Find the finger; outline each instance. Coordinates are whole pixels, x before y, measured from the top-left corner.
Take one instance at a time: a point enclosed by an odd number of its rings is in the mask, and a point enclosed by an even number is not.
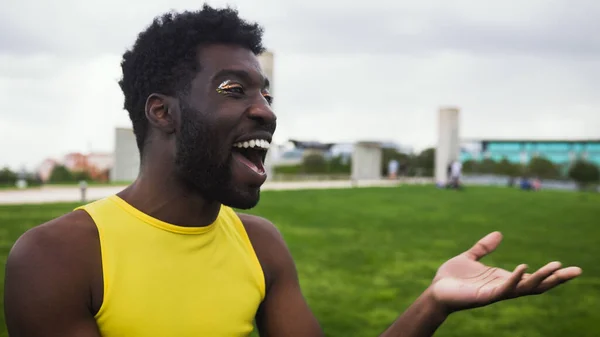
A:
[[[525,273],[525,272],[528,267],[526,264],[522,264],[517,266],[512,274],[509,279],[506,280],[503,284],[498,287],[496,292],[495,297],[500,299],[514,296],[515,290],[520,281]]]
[[[498,246],[502,240],[502,234],[499,232],[492,232],[481,239],[472,247],[464,253],[469,257],[474,260],[478,260],[494,251]]]
[[[551,275],[541,282],[531,293],[540,294],[545,292],[557,286],[573,279],[582,274],[581,268],[577,267],[568,267],[556,271]]]
[[[525,294],[537,288],[541,283],[555,272],[561,268],[561,262],[551,262],[539,269],[529,277],[522,279],[519,284],[516,291],[520,294]]]

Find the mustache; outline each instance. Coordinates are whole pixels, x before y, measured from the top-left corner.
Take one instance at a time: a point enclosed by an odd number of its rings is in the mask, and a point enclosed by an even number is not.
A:
[[[273,123],[274,124],[266,125],[261,125],[260,127],[251,129],[250,132],[264,132],[268,133],[272,135],[275,133],[276,129],[276,125]]]
[[[276,129],[276,122],[271,122],[273,123],[262,123],[259,125],[255,127],[249,128],[242,133],[246,133],[265,132],[272,135],[275,133]]]

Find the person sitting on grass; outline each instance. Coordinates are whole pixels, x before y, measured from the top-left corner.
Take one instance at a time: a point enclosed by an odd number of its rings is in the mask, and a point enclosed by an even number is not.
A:
[[[216,9],[206,5],[199,11],[165,14],[155,19],[123,56],[121,87],[125,97],[125,109],[129,112],[141,157],[141,167],[136,181],[117,194],[84,205],[69,213],[33,228],[20,237],[12,248],[7,261],[5,279],[5,311],[8,334],[12,337],[208,336],[213,337],[249,336],[255,323],[262,337],[316,337],[325,335],[303,296],[293,258],[277,228],[267,219],[234,211],[253,208],[259,201],[260,189],[266,178],[264,159],[277,125],[268,82],[257,57],[265,50],[262,44],[263,29],[257,24],[245,21],[231,8]],[[479,260],[496,249],[503,236],[495,232],[486,236],[469,249],[441,265],[431,283],[417,300],[386,329],[380,336],[431,336],[452,313],[518,297],[543,293],[579,275],[582,271],[576,267],[561,268],[561,263],[553,262],[528,275],[526,264],[509,271],[484,265]]]

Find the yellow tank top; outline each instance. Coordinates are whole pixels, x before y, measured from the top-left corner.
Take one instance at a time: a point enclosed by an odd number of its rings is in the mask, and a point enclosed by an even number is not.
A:
[[[104,295],[102,305],[95,318],[102,337],[221,337],[248,336],[253,329],[253,321],[257,310],[265,295],[265,284],[263,272],[241,221],[231,208],[222,206],[216,221],[209,226],[192,228],[176,226],[151,217],[134,208],[116,195],[77,208],[88,212],[96,224],[99,232],[104,282]]]

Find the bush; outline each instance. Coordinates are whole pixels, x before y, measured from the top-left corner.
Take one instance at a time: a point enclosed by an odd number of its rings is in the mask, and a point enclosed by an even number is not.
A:
[[[497,164],[494,160],[487,158],[485,159],[479,163],[478,168],[478,173],[485,174],[495,174],[497,170]]]
[[[300,174],[302,171],[302,166],[300,165],[286,165],[284,166],[278,166],[274,167],[274,173],[281,174]]]
[[[65,166],[61,165],[56,165],[53,169],[51,175],[50,173],[49,182],[54,183],[66,183],[73,182],[75,181],[75,177],[74,177],[72,172],[68,170]]]
[[[538,177],[541,179],[556,179],[561,177],[561,174],[559,168],[547,159],[540,157],[534,157],[529,163],[527,167],[527,171],[529,175]]]
[[[600,169],[595,165],[591,163],[584,160],[577,160],[571,167],[568,172],[568,176],[577,183],[580,189],[584,189],[589,186],[594,184],[600,182]]]
[[[17,178],[17,174],[9,169],[10,168],[6,167],[1,170],[0,171],[0,185],[5,186],[13,186],[16,184]]]
[[[462,171],[467,174],[477,173],[479,168],[478,169],[479,163],[474,160],[468,160],[464,162],[462,167]]]
[[[349,158],[345,158],[341,156],[337,156],[332,158],[327,162],[327,173],[334,174],[350,174],[351,170],[351,159]]]
[[[497,174],[514,178],[522,174],[522,169],[520,165],[518,164],[514,164],[510,162],[505,158],[496,165],[495,170]]]
[[[432,175],[434,170],[435,164],[435,149],[433,148],[429,148],[424,150],[418,155],[417,160],[417,167],[423,169],[423,171],[427,172],[431,172],[431,176]]]
[[[73,179],[73,181],[78,182],[83,180],[86,181],[92,181],[91,175],[86,171],[77,171],[72,173]]]
[[[318,154],[309,154],[304,157],[302,165],[304,173],[323,173],[327,171],[327,163],[323,155]]]

